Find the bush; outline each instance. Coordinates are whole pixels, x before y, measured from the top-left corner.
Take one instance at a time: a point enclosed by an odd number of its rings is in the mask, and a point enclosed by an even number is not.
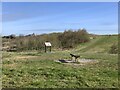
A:
[[[88,42],[90,40],[89,37],[89,36],[86,30],[85,29],[83,30],[74,31],[70,30],[66,31],[60,35],[59,34],[58,38],[61,44],[62,48],[72,48],[76,46],[78,44]]]
[[[113,54],[117,54],[118,52],[118,45],[117,44],[113,44],[110,49],[109,52],[109,53]]]

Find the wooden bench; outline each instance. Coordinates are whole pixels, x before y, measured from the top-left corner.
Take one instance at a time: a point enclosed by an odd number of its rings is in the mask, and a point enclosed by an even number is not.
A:
[[[73,57],[75,58],[75,62],[79,62],[78,61],[77,59],[81,56],[79,55],[69,54],[71,55],[71,59],[72,61]]]

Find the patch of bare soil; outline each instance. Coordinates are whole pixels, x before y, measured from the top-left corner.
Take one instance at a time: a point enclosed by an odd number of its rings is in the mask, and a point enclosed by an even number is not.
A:
[[[37,58],[39,56],[14,56],[16,57],[12,57],[12,59],[17,60],[25,60]]]
[[[97,60],[89,59],[79,59],[78,62],[76,62],[73,60],[59,60],[55,61],[58,62],[69,65],[76,65],[74,66],[82,65],[91,64],[95,64],[99,62]]]
[[[97,60],[89,59],[80,59],[79,62],[85,64],[90,64],[88,63],[92,64],[97,63],[99,62]]]
[[[14,58],[21,59],[32,58],[36,58],[38,56],[17,56]]]

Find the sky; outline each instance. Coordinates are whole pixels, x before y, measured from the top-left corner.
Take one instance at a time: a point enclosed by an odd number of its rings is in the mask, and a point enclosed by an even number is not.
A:
[[[3,2],[2,5],[2,13],[1,11],[0,16],[2,15],[2,24],[2,35],[4,35],[17,34],[15,35],[23,34],[25,35],[34,33],[37,34],[49,33],[56,32],[64,32],[64,30],[72,29],[75,30],[79,29],[84,28],[90,33],[97,34],[117,34],[118,32],[118,3],[116,2]]]

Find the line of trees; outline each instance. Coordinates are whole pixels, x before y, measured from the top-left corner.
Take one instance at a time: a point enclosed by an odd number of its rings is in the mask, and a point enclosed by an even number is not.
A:
[[[89,35],[87,31],[85,29],[81,30],[80,29],[76,31],[72,30],[67,30],[62,33],[56,33],[46,34],[38,35],[24,36],[22,35],[21,37],[21,35],[10,41],[12,45],[13,43],[17,45],[17,50],[43,50],[44,48],[44,42],[46,41],[50,41],[52,44],[52,48],[61,48],[63,49],[68,48],[66,49],[70,48],[74,48],[77,45],[81,43],[84,43],[89,41],[90,39],[89,40]]]

